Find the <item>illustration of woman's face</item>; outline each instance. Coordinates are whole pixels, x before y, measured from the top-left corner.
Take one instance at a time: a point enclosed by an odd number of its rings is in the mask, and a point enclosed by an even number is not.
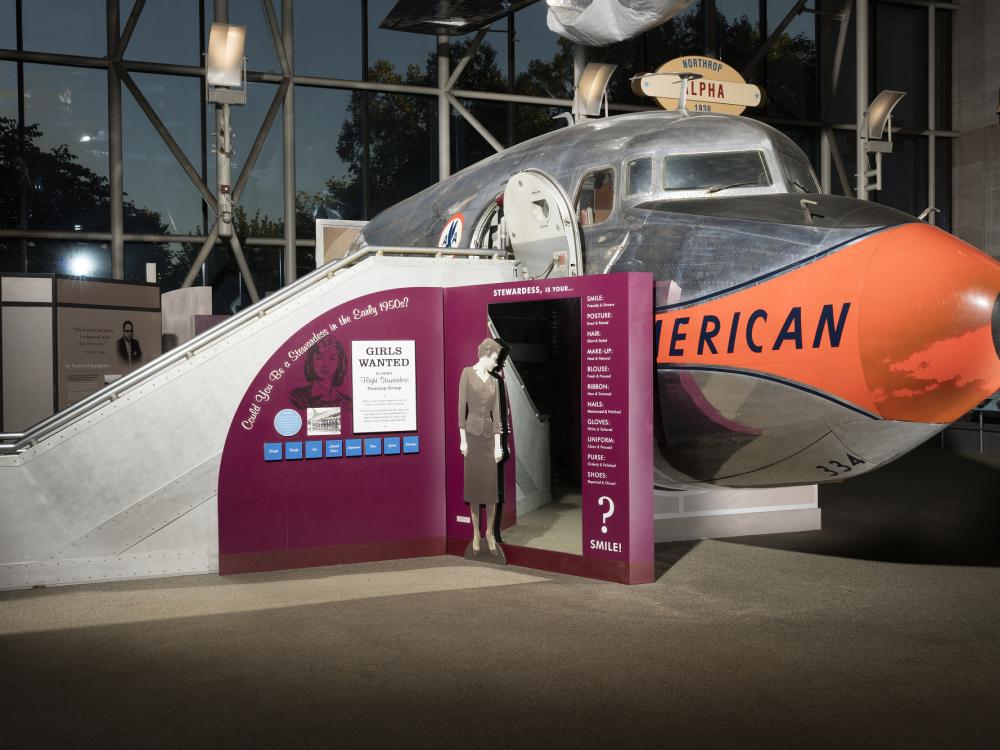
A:
[[[339,363],[339,359],[336,350],[332,348],[324,351],[317,351],[313,359],[313,368],[317,376],[317,379],[323,381],[330,380],[337,370]]]

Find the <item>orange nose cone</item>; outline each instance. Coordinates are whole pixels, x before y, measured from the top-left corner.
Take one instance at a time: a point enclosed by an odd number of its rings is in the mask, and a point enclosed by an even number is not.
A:
[[[998,294],[993,306],[992,323],[991,325],[994,345],[998,358],[1000,358],[1000,294]]]
[[[883,233],[865,278],[861,301],[859,343],[865,379],[880,415],[887,419],[929,423],[951,423],[1000,388],[1000,263],[953,236],[923,223],[906,224]]]

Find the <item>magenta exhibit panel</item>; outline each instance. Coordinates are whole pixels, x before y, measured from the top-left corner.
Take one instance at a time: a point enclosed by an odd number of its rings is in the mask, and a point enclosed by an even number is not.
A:
[[[563,488],[567,508],[576,508],[575,495],[579,495],[578,523],[571,527],[579,536],[574,553],[524,544],[503,543],[507,559],[512,564],[627,582],[652,581],[653,520],[652,515],[652,329],[648,311],[652,305],[650,275],[629,273],[447,289],[444,309],[446,410],[452,393],[458,393],[459,378],[483,337],[499,333],[511,346],[511,357],[522,376],[524,389],[537,394],[535,406],[556,417],[561,411],[556,403],[544,406],[536,402],[547,393],[552,402],[574,393],[578,395],[562,412],[568,416],[561,431],[550,430],[553,476],[570,464],[576,469]],[[461,553],[469,536],[469,505],[463,492],[463,461],[453,417],[446,418],[447,529],[450,553]],[[546,359],[534,353],[558,338],[557,356]],[[564,522],[567,513],[543,514],[543,524],[549,528]],[[510,524],[510,513],[505,509],[504,539],[522,538]],[[539,386],[529,378],[529,364],[532,358],[540,359]],[[519,426],[515,418],[509,429],[518,450]],[[515,461],[505,461],[505,475],[513,476]],[[544,533],[540,530],[526,539],[537,540]],[[571,443],[569,451],[559,451],[563,443]],[[552,494],[560,493],[554,480]]]
[[[328,311],[292,335],[267,361],[249,386],[231,423],[222,458],[218,483],[220,572],[226,573],[442,554],[444,550],[443,482],[442,297],[440,288],[396,289],[362,297]]]
[[[219,569],[222,574],[446,554],[464,555],[488,564],[511,564],[630,583],[653,580],[652,453],[652,282],[649,274],[623,274],[453,288],[406,288],[374,293],[334,307],[296,332],[271,354],[247,388],[229,428],[219,474]]]

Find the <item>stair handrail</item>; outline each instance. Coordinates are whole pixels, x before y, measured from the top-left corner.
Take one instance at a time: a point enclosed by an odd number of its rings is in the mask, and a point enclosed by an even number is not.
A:
[[[297,294],[370,256],[400,255],[404,256],[457,257],[503,259],[503,251],[455,248],[394,247],[366,245],[340,259],[326,264],[242,310],[225,321],[212,327],[129,374],[120,378],[75,404],[50,416],[21,433],[0,433],[0,455],[20,453],[82,416],[119,398],[122,394],[155,376],[182,360],[189,359],[205,346],[213,344],[265,315],[271,310]]]

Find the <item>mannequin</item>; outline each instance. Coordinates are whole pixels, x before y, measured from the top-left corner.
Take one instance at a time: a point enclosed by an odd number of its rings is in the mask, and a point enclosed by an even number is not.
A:
[[[498,494],[496,464],[503,460],[502,437],[504,417],[500,410],[499,385],[490,373],[496,366],[502,350],[501,344],[487,337],[478,345],[476,364],[463,369],[459,386],[459,417],[460,449],[464,459],[464,499],[469,505],[473,529],[472,550],[478,554],[481,542],[480,525],[480,505],[487,506],[487,544],[491,554],[497,555],[497,544],[494,531]]]

